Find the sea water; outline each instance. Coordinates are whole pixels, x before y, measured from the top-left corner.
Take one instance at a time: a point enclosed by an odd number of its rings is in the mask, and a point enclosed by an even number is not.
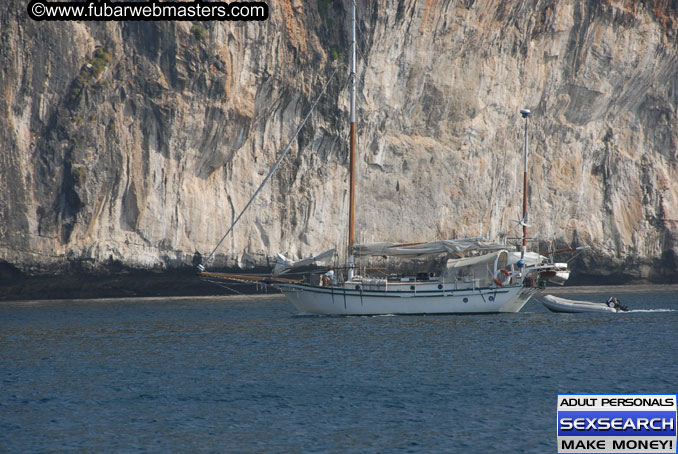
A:
[[[678,392],[678,294],[618,294],[632,312],[614,314],[552,314],[533,300],[518,314],[455,316],[299,317],[284,299],[274,297],[26,302],[0,303],[0,453],[58,452],[102,453],[173,452],[290,453],[303,452],[372,453],[393,452],[554,453],[556,448],[556,394],[665,394]],[[605,300],[609,295],[582,295],[589,301]]]

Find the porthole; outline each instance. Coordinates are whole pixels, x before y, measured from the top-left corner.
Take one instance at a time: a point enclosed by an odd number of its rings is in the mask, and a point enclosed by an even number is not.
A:
[[[356,290],[360,290],[360,285],[356,285],[355,288]]]
[[[464,297],[463,300],[464,303],[468,303],[468,298]]]
[[[410,285],[410,290],[414,291],[415,290],[415,286],[413,284],[411,287]]]
[[[442,284],[438,284],[437,288],[440,290],[444,289],[443,288],[443,285]]]
[[[495,300],[494,296],[489,296],[488,300],[490,301],[494,301]]]

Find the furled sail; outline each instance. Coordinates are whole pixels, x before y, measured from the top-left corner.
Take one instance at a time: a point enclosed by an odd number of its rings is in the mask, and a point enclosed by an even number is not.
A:
[[[279,253],[277,256],[276,264],[273,270],[273,275],[278,276],[286,273],[293,269],[310,265],[314,263],[329,260],[334,256],[336,249],[330,249],[320,254],[295,261]]]
[[[448,260],[446,266],[448,272],[458,268],[482,265],[488,265],[497,263],[499,268],[505,266],[508,260],[508,252],[504,250],[488,254],[465,258]]]
[[[489,252],[505,249],[506,245],[497,244],[485,241],[481,238],[471,238],[467,239],[443,240],[433,242],[410,244],[404,244],[385,242],[381,242],[358,244],[351,248],[352,252],[357,256],[388,256],[406,258],[414,258],[442,254],[448,254],[458,257],[464,257],[467,253],[472,251]]]
[[[506,269],[507,265],[509,254],[506,250],[501,250],[496,252],[458,259],[448,259],[443,275],[444,279],[473,279],[477,280],[478,285],[489,285],[498,277],[503,277],[497,274],[500,270]],[[501,286],[506,279],[504,276],[502,281],[497,281]],[[508,271],[502,271],[506,277],[510,274]]]
[[[540,265],[547,262],[547,258],[543,256],[536,252],[527,252],[524,256],[523,260],[526,266],[533,266]],[[521,259],[521,252],[510,252],[508,260],[508,265],[514,265],[518,263]]]

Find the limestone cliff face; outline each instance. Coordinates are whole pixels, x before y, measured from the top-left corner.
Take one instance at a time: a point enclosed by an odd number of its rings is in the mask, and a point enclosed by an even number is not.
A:
[[[112,259],[133,266],[174,266],[190,263],[195,253],[208,254],[266,174],[336,65],[344,65],[272,181],[218,252],[215,264],[264,264],[279,251],[294,257],[345,245],[347,201],[347,1],[271,1],[268,22],[34,22],[27,17],[24,1],[11,0],[0,7],[0,259],[25,269],[85,260],[96,266]],[[530,107],[531,233],[562,244],[590,244],[594,251],[578,263],[581,270],[633,278],[677,279],[678,271],[678,15],[674,2],[509,0],[457,1],[359,1],[358,136],[359,168],[358,227],[360,240],[409,241],[466,236],[500,239],[514,234],[521,207],[523,122],[518,109]]]

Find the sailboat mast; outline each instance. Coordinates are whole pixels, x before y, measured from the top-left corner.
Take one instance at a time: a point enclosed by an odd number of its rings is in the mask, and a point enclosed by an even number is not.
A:
[[[521,259],[522,263],[521,267],[524,266],[524,259],[526,250],[527,238],[527,232],[528,212],[527,203],[528,181],[528,126],[530,110],[526,109],[522,109],[520,112],[525,120],[524,152],[523,199],[522,241],[521,254]]]
[[[356,1],[352,0],[351,40],[350,77],[349,85],[350,91],[350,138],[349,161],[350,194],[349,217],[349,233],[348,242],[349,250],[355,243],[355,188],[356,168],[355,155],[356,133],[356,122],[355,117],[356,97],[355,93],[356,75],[355,71],[356,65]],[[349,252],[348,280],[353,277],[354,269],[354,256],[352,252]]]

